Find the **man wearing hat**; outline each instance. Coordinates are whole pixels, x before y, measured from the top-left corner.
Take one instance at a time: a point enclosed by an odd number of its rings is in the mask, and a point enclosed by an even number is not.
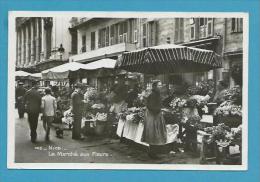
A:
[[[23,82],[19,82],[18,85],[18,86],[15,91],[15,95],[17,106],[19,117],[19,118],[23,118],[24,116],[25,109],[24,100],[24,96],[26,92],[25,88],[22,86],[24,85]]]
[[[72,139],[79,140],[85,139],[81,136],[81,124],[84,102],[84,95],[82,94],[82,90],[83,86],[82,83],[78,83],[75,85],[75,89],[71,96],[72,102],[72,109],[73,117],[74,121],[73,122]]]
[[[38,120],[39,114],[41,111],[41,96],[39,92],[37,90],[38,87],[37,82],[33,82],[32,84],[32,88],[26,92],[25,97],[25,102],[27,106],[27,109],[26,109],[28,116],[28,120],[30,128],[30,130],[31,142],[35,143],[36,142],[37,134],[36,129],[37,131]]]

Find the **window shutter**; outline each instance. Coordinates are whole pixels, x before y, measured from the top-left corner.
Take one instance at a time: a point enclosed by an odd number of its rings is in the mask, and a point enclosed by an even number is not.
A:
[[[182,18],[180,18],[180,22],[179,35],[179,41],[182,42],[184,41],[184,19]]]
[[[208,18],[207,25],[207,36],[213,36],[213,18]]]
[[[106,46],[109,46],[109,27],[106,27],[106,38],[105,36],[106,42]]]
[[[235,29],[236,25],[236,19],[234,18],[232,18],[231,25],[231,31],[234,32],[235,32],[236,28]]]
[[[175,29],[174,42],[178,42],[179,32],[178,30],[180,25],[179,24],[179,18],[175,18]]]
[[[239,32],[243,32],[243,18],[240,18],[239,21],[240,22],[239,25],[240,25],[239,28]]]
[[[143,47],[147,47],[147,25],[145,22],[143,25],[143,30],[142,28],[143,34]]]

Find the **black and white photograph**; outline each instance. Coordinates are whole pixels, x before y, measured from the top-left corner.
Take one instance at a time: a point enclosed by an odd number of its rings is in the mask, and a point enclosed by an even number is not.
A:
[[[64,12],[9,11],[8,65],[8,168],[33,169],[143,169],[166,170],[247,170],[248,136],[247,96],[248,88],[248,14],[239,12],[235,13],[134,12]]]

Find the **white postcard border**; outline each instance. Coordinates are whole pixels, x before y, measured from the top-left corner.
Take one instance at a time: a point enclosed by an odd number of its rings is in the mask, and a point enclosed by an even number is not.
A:
[[[7,168],[12,169],[119,169],[117,170],[126,169],[132,169],[134,170],[138,169],[145,170],[218,170],[222,171],[226,170],[231,171],[248,170],[248,64],[249,34],[249,14],[246,12],[126,12],[122,12],[110,11],[106,12],[92,11],[17,11],[9,11],[8,24],[8,95],[7,138]],[[244,19],[243,28],[243,121],[242,125],[243,129],[242,136],[242,165],[204,165],[194,164],[190,165],[182,164],[133,164],[103,163],[28,163],[15,163],[15,111],[14,107],[15,95],[15,76],[16,44],[15,21],[15,17],[56,17],[54,16],[81,17],[99,17],[122,18],[127,18],[131,17],[136,18],[172,18],[181,17],[185,18],[198,17],[231,18],[232,17]]]

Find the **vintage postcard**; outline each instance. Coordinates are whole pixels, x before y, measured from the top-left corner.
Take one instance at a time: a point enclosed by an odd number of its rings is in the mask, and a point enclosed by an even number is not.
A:
[[[101,12],[9,11],[8,68],[8,168],[23,169],[119,169],[184,170],[247,170],[248,152],[248,92],[248,53],[249,17],[247,13],[239,12],[228,13],[158,12]]]

